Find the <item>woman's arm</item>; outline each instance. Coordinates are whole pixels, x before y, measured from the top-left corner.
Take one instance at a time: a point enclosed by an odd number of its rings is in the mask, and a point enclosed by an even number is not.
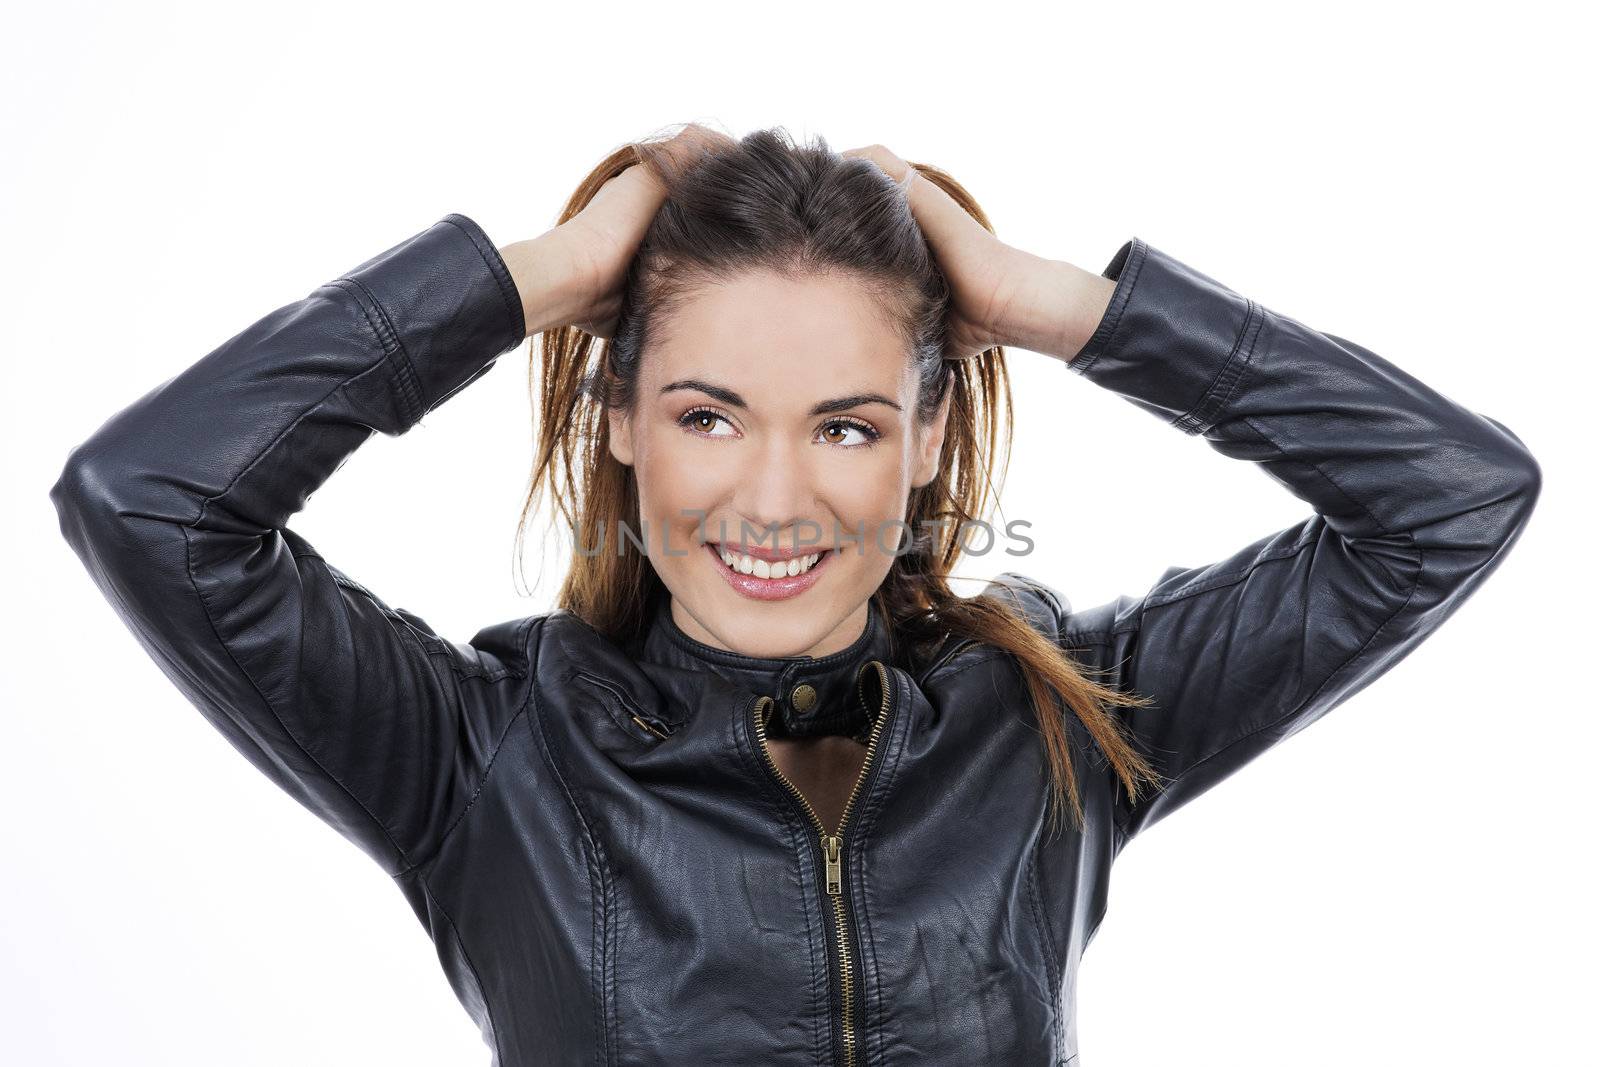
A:
[[[465,644],[439,638],[421,618],[390,607],[330,564],[285,524],[374,431],[396,436],[490,369],[499,356],[526,339],[529,308],[558,305],[530,266],[520,292],[500,254],[474,221],[454,213],[253,324],[116,415],[73,451],[51,493],[63,534],[114,608],[170,679],[248,760],[394,874],[427,859],[462,812],[527,696],[530,619],[487,627]],[[447,558],[418,556],[425,565],[450,565]]]
[[[428,861],[465,812],[529,694],[534,617],[485,627],[466,644],[442,639],[418,616],[391,607],[331,565],[285,524],[374,431],[399,436],[532,334],[567,323],[609,337],[630,262],[666,192],[648,168],[629,164],[604,183],[578,212],[539,237],[497,249],[475,221],[455,213],[265,317],[120,412],[72,452],[50,493],[64,536],[119,615],[172,681],[248,760],[394,874]],[[691,125],[662,145],[668,154],[696,151],[710,131]]]
[[[1062,646],[1083,660],[1112,670],[1112,683],[1154,698],[1154,706],[1124,713],[1141,747],[1169,782],[1164,790],[1117,811],[1118,846],[1274,745],[1303,728],[1380,676],[1444,622],[1499,564],[1524,527],[1540,494],[1541,470],[1519,438],[1496,420],[1471,412],[1359,344],[1313,329],[1250,300],[1135,238],[1120,249],[1099,279],[1067,263],[1043,259],[1002,242],[937,185],[886,147],[875,145],[843,153],[871,160],[906,188],[909,205],[951,285],[948,356],[965,359],[996,345],[1025,347],[1066,361],[1070,369],[1232,458],[1252,461],[1314,509],[1314,516],[1201,568],[1170,567],[1146,594],[1075,612],[1057,592],[1036,582]]]
[[[1315,515],[1205,567],[1169,568],[1147,593],[1075,612],[1057,597],[1059,642],[1082,658],[1115,670],[1116,684],[1153,697],[1155,706],[1121,713],[1169,784],[1161,793],[1117,811],[1122,843],[1232,773],[1258,754],[1313,722],[1384,673],[1444,622],[1500,563],[1524,527],[1540,493],[1541,469],[1519,438],[1499,422],[1467,409],[1366,348],[1263,307],[1136,238],[1123,246],[1103,273],[1116,287],[1081,352],[1057,351],[1073,371],[1230,457],[1252,462],[1311,506]],[[1083,334],[1082,324],[1061,326],[1060,335]]]

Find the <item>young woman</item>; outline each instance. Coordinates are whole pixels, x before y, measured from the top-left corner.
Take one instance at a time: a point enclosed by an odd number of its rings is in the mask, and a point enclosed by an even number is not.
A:
[[[877,147],[839,154],[764,130],[735,141],[691,125],[674,138],[627,146],[600,164],[547,234],[498,248],[474,221],[454,213],[253,324],[110,420],[72,454],[52,492],[64,534],[120,616],[185,695],[255,765],[385,867],[416,910],[498,1064],[1074,1064],[1076,966],[1105,911],[1110,864],[1132,837],[1371,682],[1433,632],[1492,573],[1527,521],[1539,493],[1540,469],[1518,438],[1363,347],[1268,309],[1135,238],[1098,275],[1003,244],[953,178]],[[1046,584],[1008,571],[971,597],[953,595],[948,577],[986,503],[1007,404],[1004,346],[1037,351],[1228,456],[1257,463],[1315,511],[1206,567],[1168,569],[1146,594],[1078,610]],[[372,432],[400,435],[533,334],[541,335],[537,482],[571,530],[576,551],[556,609],[450,640],[335,569],[286,523]]]

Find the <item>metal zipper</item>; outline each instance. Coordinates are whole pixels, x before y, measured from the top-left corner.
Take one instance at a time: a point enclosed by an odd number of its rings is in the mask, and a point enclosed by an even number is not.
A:
[[[766,726],[774,700],[769,696],[761,696],[752,707],[754,729],[767,765],[774,776],[797,799],[815,827],[821,845],[824,864],[825,897],[831,901],[834,915],[835,943],[840,979],[840,996],[842,1012],[841,1039],[844,1056],[843,1067],[855,1067],[857,1035],[854,1024],[855,979],[847,907],[848,894],[844,889],[844,834],[857,797],[871,769],[880,737],[887,721],[892,689],[888,672],[882,661],[872,660],[869,664],[877,669],[880,679],[881,706],[871,728],[867,744],[867,753],[835,830],[829,833],[807,798],[780,770],[767,744]],[[861,698],[858,675],[857,698]]]
[[[631,719],[643,729],[661,739],[670,739],[671,735],[653,720],[646,720],[636,713],[629,712]]]

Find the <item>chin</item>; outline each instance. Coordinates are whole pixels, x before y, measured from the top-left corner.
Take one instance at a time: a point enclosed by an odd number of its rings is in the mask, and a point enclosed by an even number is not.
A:
[[[659,569],[670,594],[680,602],[680,607],[716,640],[709,642],[747,656],[769,659],[808,654],[848,619],[872,593],[862,586],[865,576],[858,573],[860,559],[852,553],[835,554],[820,571],[814,583],[797,594],[772,600],[740,591],[751,583],[732,581],[719,571],[724,564],[702,548],[703,555],[672,558],[672,581]]]
[[[693,605],[695,617],[718,638],[719,643],[741,654],[763,658],[777,658],[805,654],[820,643],[849,616],[852,607],[823,596],[805,596],[790,602],[767,602],[751,601],[725,588],[700,590],[701,595]]]

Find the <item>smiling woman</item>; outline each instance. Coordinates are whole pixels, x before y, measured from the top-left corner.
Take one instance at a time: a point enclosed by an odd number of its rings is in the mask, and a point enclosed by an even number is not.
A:
[[[639,362],[636,409],[610,408],[609,451],[633,470],[639,496],[639,519],[647,531],[652,569],[672,593],[672,616],[686,632],[703,641],[758,656],[825,655],[846,647],[864,630],[871,595],[882,585],[895,556],[874,549],[873,536],[855,542],[857,551],[841,552],[846,531],[874,533],[904,518],[905,501],[936,475],[950,392],[929,421],[917,417],[919,379],[898,332],[890,327],[867,289],[844,274],[792,276],[754,269],[702,291],[661,324],[648,357]],[[807,555],[819,548],[831,554],[827,564],[768,587],[771,560]],[[705,540],[751,562],[734,582],[718,553],[681,551]]]
[[[1158,780],[1106,709],[1141,705],[1141,697],[1097,682],[1017,607],[1032,585],[1002,577],[980,597],[959,597],[950,585],[964,529],[982,522],[1003,474],[999,452],[1010,414],[1003,338],[1080,348],[1111,299],[1112,283],[1074,267],[1021,253],[995,240],[975,202],[951,177],[927,170],[979,236],[977,272],[991,287],[966,298],[1008,311],[1004,318],[963,318],[951,284],[913,212],[912,183],[884,171],[895,159],[882,148],[835,154],[824,145],[796,146],[781,129],[758,131],[738,141],[692,125],[673,140],[630,145],[593,170],[567,205],[562,223],[572,226],[637,159],[665,194],[626,269],[614,318],[589,330],[556,329],[541,336],[538,460],[523,519],[549,494],[580,545],[595,546],[612,530],[645,553],[588,553],[568,572],[557,603],[624,647],[638,642],[657,613],[700,643],[762,659],[828,655],[860,639],[872,610],[908,656],[965,638],[1002,649],[1017,658],[1034,708],[1063,699],[1131,796]],[[1036,719],[1051,773],[1053,827],[1064,806],[1083,819],[1066,718],[1044,714]],[[819,552],[824,563],[800,576],[761,579],[758,561]],[[773,739],[804,736],[813,728],[780,698]]]
[[[843,155],[762,130],[735,141],[692,127],[670,140],[626,146],[590,173],[551,232],[498,249],[474,220],[454,213],[253,324],[119,413],[73,452],[51,491],[65,537],[116,610],[179,689],[258,768],[385,867],[426,927],[455,991],[499,1064],[997,1064],[1077,1067],[1076,970],[1106,911],[1111,866],[1129,840],[1373,681],[1439,627],[1505,558],[1539,498],[1540,468],[1511,430],[1460,405],[1366,348],[1263,307],[1135,237],[1097,275],[1001,245],[959,183],[877,147]],[[1079,610],[1045,583],[1007,572],[966,598],[950,588],[962,524],[985,515],[1009,410],[1003,345],[1030,347],[1230,457],[1255,463],[1314,512],[1204,567],[1169,567],[1146,593]],[[578,548],[554,609],[451,641],[334,567],[286,524],[372,432],[404,433],[533,334],[541,334],[534,494],[549,493]],[[587,552],[610,529],[628,531],[613,551]]]

